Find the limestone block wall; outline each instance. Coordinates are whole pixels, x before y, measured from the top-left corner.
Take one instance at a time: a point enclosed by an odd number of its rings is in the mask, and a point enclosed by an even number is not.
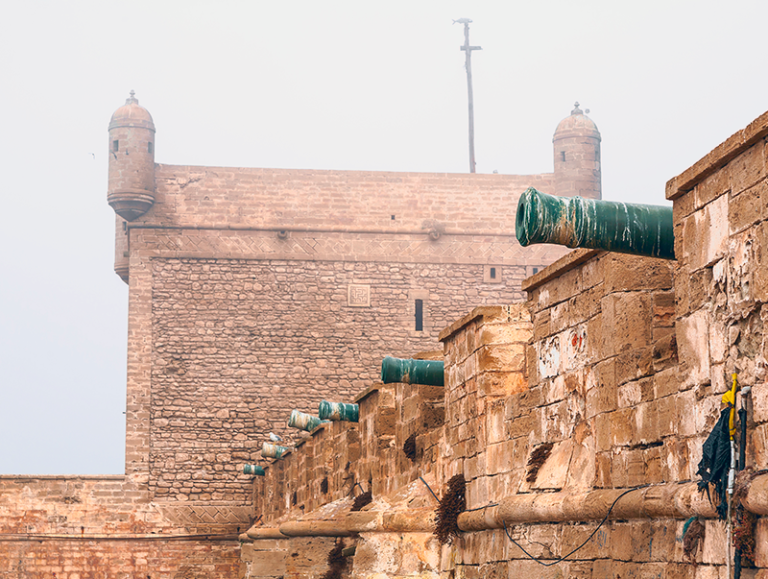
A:
[[[311,412],[323,397],[349,399],[375,379],[382,359],[386,354],[404,355],[417,349],[435,349],[437,333],[473,301],[492,302],[511,299],[520,293],[513,283],[524,275],[524,268],[499,268],[498,275],[508,275],[507,283],[483,283],[483,266],[371,262],[195,259],[153,257],[149,263],[152,299],[149,326],[152,395],[149,404],[149,431],[152,441],[148,459],[150,485],[156,497],[173,500],[246,502],[250,493],[248,483],[235,475],[239,464],[258,458],[255,435],[272,431],[286,436],[285,418],[293,408]],[[366,304],[356,305],[349,296],[356,286],[366,290]],[[414,304],[420,300],[422,329],[416,330]]]
[[[551,470],[547,467],[535,484],[539,488],[559,488],[626,487],[671,480],[691,479],[694,473],[685,457],[688,453],[688,443],[670,436],[674,434],[691,435],[689,431],[680,432],[675,408],[687,405],[690,401],[676,398],[677,356],[674,334],[674,293],[672,287],[672,265],[669,261],[585,250],[578,250],[558,263],[558,277],[549,280],[533,278],[526,283],[535,330],[528,360],[532,394],[547,411],[533,420],[532,445],[553,444],[551,460],[560,459],[547,481],[544,477]],[[586,460],[572,470],[581,478],[565,483],[573,453]],[[582,449],[574,445],[576,439],[582,439]]]
[[[446,387],[446,426],[441,465],[441,480],[446,481],[456,474],[463,474],[467,482],[467,503],[469,508],[488,504],[490,496],[504,496],[522,474],[515,466],[513,457],[524,455],[525,447],[505,432],[507,420],[505,404],[527,390],[525,349],[531,334],[530,315],[522,303],[512,305],[475,308],[472,312],[445,329],[440,336],[444,344]]]
[[[337,422],[323,424],[301,440],[284,459],[268,462],[266,476],[254,479],[254,494],[258,518],[244,538],[241,575],[250,579],[273,577],[300,578],[322,577],[328,569],[328,555],[339,541],[357,550],[348,558],[342,577],[369,577],[373,571],[392,577],[404,577],[418,571],[424,577],[437,577],[439,570],[439,550],[431,533],[436,502],[419,476],[437,489],[435,474],[444,422],[444,391],[442,387],[401,384],[374,384],[354,398],[360,409],[359,423]],[[371,492],[373,501],[359,513],[351,513],[353,498]],[[416,452],[410,459],[403,451],[404,441],[415,434]]]
[[[768,355],[765,324],[768,314],[768,174],[766,146],[768,131],[768,112],[721,144],[687,171],[667,183],[667,196],[674,204],[677,264],[675,278],[677,300],[676,323],[681,365],[679,378],[680,386],[711,413],[718,407],[720,395],[729,387],[732,373],[737,373],[740,384],[753,387],[747,405],[748,413],[746,467],[758,470],[768,468],[768,387],[765,383]],[[760,519],[757,528],[757,539],[765,544],[768,539],[768,520]],[[761,550],[759,566],[768,566],[768,554]]]
[[[348,500],[369,490],[374,497],[392,496],[419,477],[434,473],[444,421],[444,396],[442,387],[401,384],[374,384],[354,398],[360,409],[360,422],[328,422],[301,438],[287,455],[280,460],[260,459],[257,463],[266,467],[266,476],[253,478],[255,509],[260,519],[260,525],[270,527],[302,516],[333,502]],[[416,432],[416,458],[408,459],[402,450],[405,440]]]

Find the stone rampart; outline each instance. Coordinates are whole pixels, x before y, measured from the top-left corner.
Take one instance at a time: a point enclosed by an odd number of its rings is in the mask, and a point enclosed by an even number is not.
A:
[[[702,446],[717,421],[734,372],[741,387],[752,387],[744,402],[747,410],[746,467],[753,477],[741,479],[742,505],[755,519],[734,533],[754,542],[754,560],[743,559],[742,577],[764,577],[768,563],[768,477],[766,391],[765,291],[763,247],[768,220],[766,146],[768,114],[718,148],[694,168],[669,182],[667,195],[675,201],[676,262],[578,249],[524,282],[527,305],[479,308],[440,332],[445,363],[444,423],[421,437],[422,454],[415,467],[401,454],[404,435],[415,431],[405,420],[413,406],[403,384],[374,387],[359,397],[362,421],[357,425],[335,425],[319,429],[282,464],[271,466],[264,480],[255,483],[266,498],[279,495],[273,469],[292,473],[279,483],[288,488],[303,465],[323,465],[301,483],[312,490],[329,470],[339,472],[333,457],[351,436],[362,445],[345,464],[354,475],[329,477],[335,485],[325,500],[308,490],[304,506],[287,498],[245,534],[244,577],[321,577],[328,569],[328,555],[335,546],[346,547],[345,565],[338,577],[506,577],[526,574],[539,577],[658,577],[694,579],[726,576],[733,560],[729,524],[716,513],[717,499],[697,489]],[[435,505],[419,475],[443,498],[450,477],[461,474],[466,482],[466,507],[456,521],[462,533],[443,547],[428,532],[436,526]],[[359,513],[350,511],[356,481],[373,490],[373,501]],[[684,533],[695,519],[700,524],[697,541]],[[257,566],[267,560],[278,561],[277,567]]]

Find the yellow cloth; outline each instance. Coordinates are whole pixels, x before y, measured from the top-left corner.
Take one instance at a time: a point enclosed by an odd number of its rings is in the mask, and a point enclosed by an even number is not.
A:
[[[729,423],[730,438],[733,439],[736,433],[735,420],[735,406],[736,392],[738,388],[737,379],[737,374],[735,373],[731,375],[733,380],[731,389],[722,395],[722,403],[727,405],[730,408]]]

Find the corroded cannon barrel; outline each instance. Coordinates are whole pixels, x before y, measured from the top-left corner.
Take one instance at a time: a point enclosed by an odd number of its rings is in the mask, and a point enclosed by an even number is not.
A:
[[[528,188],[519,199],[516,218],[516,236],[522,246],[540,243],[560,244],[571,248],[587,248],[668,259],[675,259],[674,250],[673,216],[671,207],[635,204],[586,199],[579,197],[558,197],[544,194],[533,188]]]
[[[381,379],[383,383],[400,383],[442,386],[444,385],[444,365],[443,361],[425,360],[401,359],[387,356],[382,360],[381,375]]]
[[[327,420],[322,420],[318,417],[298,411],[294,409],[291,413],[288,422],[288,426],[309,432],[310,432]]]
[[[262,446],[262,457],[266,458],[270,458],[281,459],[283,456],[289,449],[286,447],[264,442]]]
[[[359,406],[356,404],[330,402],[323,399],[319,405],[319,415],[321,419],[325,419],[333,421],[338,421],[359,422]]]
[[[258,476],[265,476],[265,471],[263,467],[257,465],[245,464],[243,467],[243,474],[250,474]]]

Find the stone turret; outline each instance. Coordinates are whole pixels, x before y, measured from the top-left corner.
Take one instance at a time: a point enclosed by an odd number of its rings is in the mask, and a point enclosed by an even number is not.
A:
[[[560,122],[553,137],[555,188],[555,194],[559,196],[578,196],[594,199],[601,199],[601,170],[600,147],[601,137],[596,125],[579,107],[578,101],[569,116]]]
[[[132,90],[124,106],[114,111],[109,126],[109,160],[108,201],[117,214],[129,222],[137,218],[151,208],[155,199],[155,166],[154,162],[155,128],[151,115],[145,108],[141,107]]]

